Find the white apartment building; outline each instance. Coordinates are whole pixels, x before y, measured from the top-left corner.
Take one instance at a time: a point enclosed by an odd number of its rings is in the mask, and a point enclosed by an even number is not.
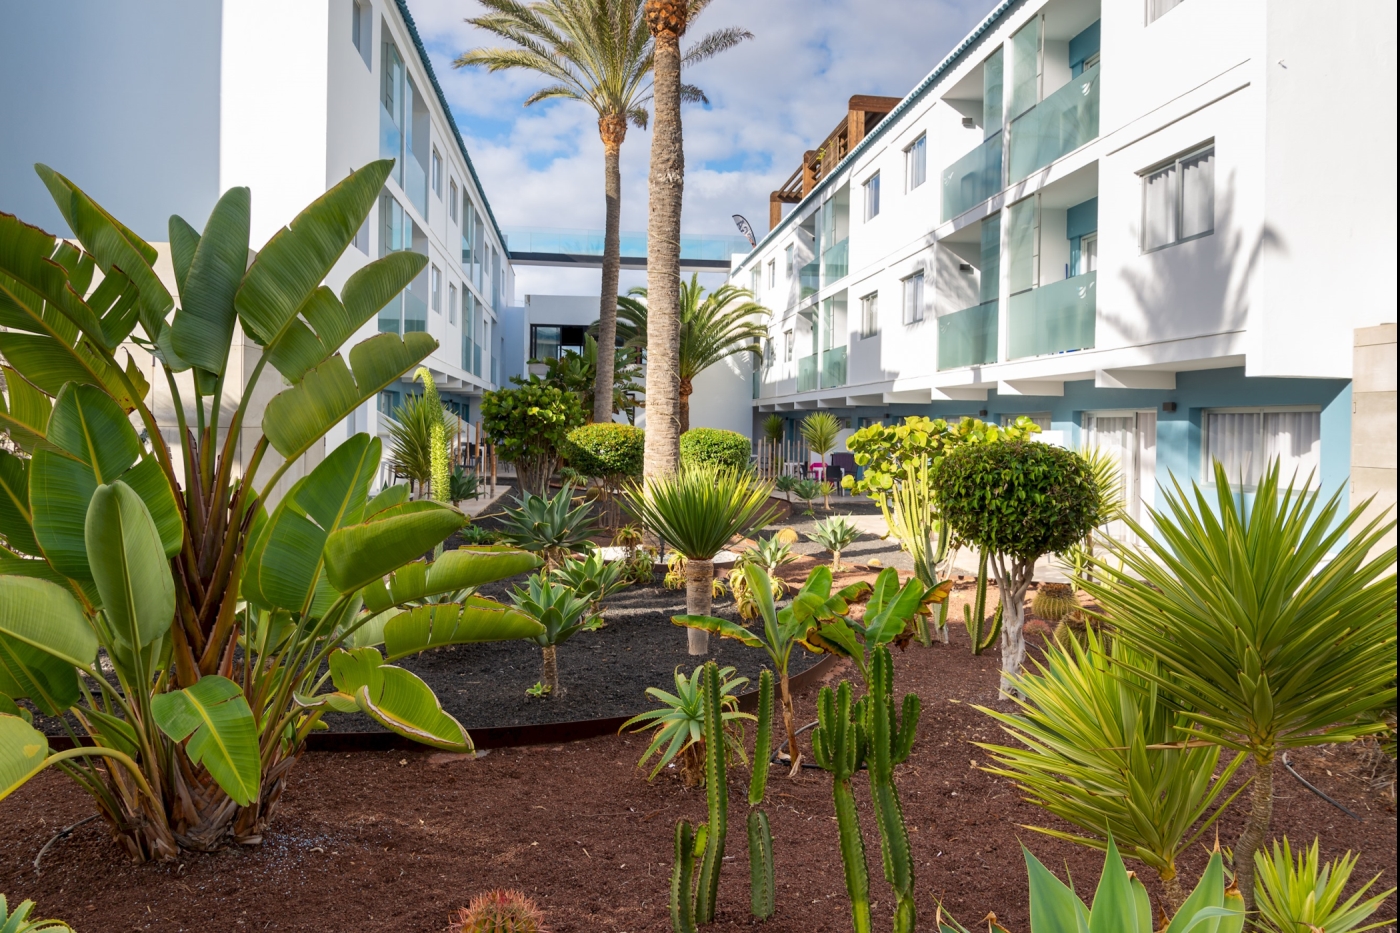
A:
[[[244,184],[252,191],[252,247],[257,249],[301,210],[354,169],[381,157],[398,160],[375,209],[326,282],[337,291],[357,268],[392,250],[415,250],[430,259],[421,276],[346,343],[347,348],[377,332],[427,331],[440,345],[426,361],[446,402],[469,423],[480,416],[475,400],[498,383],[501,351],[497,322],[511,299],[514,277],[504,240],[405,3],[401,0],[150,0],[141,4],[0,2],[0,116],[7,128],[0,140],[0,208],[60,234],[68,232],[31,165],[43,161],[69,177],[144,238],[165,250],[168,216],[179,213],[199,230],[222,191]],[[409,376],[333,430],[325,443],[332,446],[359,430],[388,434],[384,418],[414,388]],[[259,349],[238,335],[230,366],[246,372]],[[174,426],[168,393],[163,408]],[[164,378],[152,378],[158,397]]]
[[[1357,425],[1389,432],[1389,497],[1394,502],[1396,259],[1396,7],[1375,1],[1324,9],[1291,0],[1033,0],[1001,3],[904,99],[852,98],[850,115],[774,197],[773,227],[751,254],[734,260],[731,276],[773,310],[768,351],[753,386],[754,421],[787,411],[790,431],[807,409],[831,409],[852,427],[918,413],[934,417],[1035,418],[1053,442],[1106,446],[1120,452],[1134,513],[1152,501],[1157,482],[1201,480],[1210,456],[1250,484],[1266,458],[1282,455],[1286,471],[1315,469],[1329,493],[1352,473],[1354,330],[1388,323],[1388,402]]]

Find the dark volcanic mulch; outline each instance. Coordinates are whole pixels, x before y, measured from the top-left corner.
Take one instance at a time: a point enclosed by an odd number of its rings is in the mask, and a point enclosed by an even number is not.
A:
[[[87,824],[49,850],[38,878],[30,862],[55,831],[93,812],[86,798],[63,776],[47,772],[0,804],[0,892],[37,899],[39,915],[67,917],[81,931],[230,931],[438,933],[472,894],[497,885],[522,888],[542,906],[555,933],[665,933],[674,822],[705,819],[704,795],[665,775],[649,785],[634,766],[646,739],[629,734],[554,746],[499,750],[474,760],[430,752],[309,753],[294,771],[273,826],[261,847],[182,857],[176,864],[132,866],[96,822]],[[990,910],[1011,930],[1027,930],[1027,890],[1020,841],[1089,897],[1100,871],[1101,854],[1025,830],[1020,824],[1058,825],[1002,780],[977,769],[987,756],[971,742],[1001,740],[999,730],[970,704],[996,702],[997,657],[972,657],[962,629],[953,627],[953,644],[896,655],[898,690],[919,692],[925,707],[912,757],[896,771],[915,856],[921,930],[929,930],[936,895],[970,928]],[[777,916],[761,925],[748,916],[745,771],[737,767],[731,778],[729,842],[716,923],[706,930],[778,933],[844,933],[850,926],[827,775],[812,771],[791,782],[775,768],[764,806],[772,819],[777,867]],[[1393,803],[1370,788],[1358,748],[1299,750],[1290,757],[1299,771],[1365,819],[1358,823],[1309,793],[1280,768],[1274,832],[1301,843],[1321,835],[1325,859],[1352,848],[1362,854],[1354,878],[1380,873],[1380,887],[1396,881],[1396,818]],[[855,778],[879,929],[888,929],[890,903],[864,777]],[[1242,809],[1223,820],[1221,839],[1231,844],[1240,830]],[[1193,881],[1206,859],[1202,850],[1185,858],[1184,874]],[[815,688],[797,697],[800,721],[811,720]],[[1155,873],[1141,871],[1156,898]],[[1380,917],[1396,915],[1392,896]]]

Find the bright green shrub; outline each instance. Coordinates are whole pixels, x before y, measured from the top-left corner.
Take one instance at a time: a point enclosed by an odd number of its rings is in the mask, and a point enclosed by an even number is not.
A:
[[[712,465],[741,470],[747,469],[750,460],[751,446],[749,439],[734,431],[711,428],[692,428],[681,435],[680,442],[681,465]]]
[[[638,479],[642,476],[645,432],[633,425],[612,422],[587,424],[569,431],[564,454],[570,466],[586,476],[605,480],[614,485],[624,478]]]
[[[566,443],[568,432],[584,422],[584,413],[576,394],[533,380],[513,388],[484,393],[481,406],[484,430],[498,449],[499,457],[514,464],[522,489],[537,495],[546,494],[548,481],[559,464],[561,449]]]

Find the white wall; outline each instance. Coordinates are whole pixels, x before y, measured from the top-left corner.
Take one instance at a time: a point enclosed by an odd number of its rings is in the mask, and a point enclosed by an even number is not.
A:
[[[751,371],[747,358],[731,357],[700,373],[693,382],[693,393],[690,398],[690,426],[729,429],[751,438],[753,429]]]

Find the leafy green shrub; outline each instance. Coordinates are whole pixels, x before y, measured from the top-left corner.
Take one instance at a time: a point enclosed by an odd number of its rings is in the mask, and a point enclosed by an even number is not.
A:
[[[641,428],[626,424],[608,422],[587,424],[569,431],[564,453],[569,465],[586,476],[601,479],[615,488],[623,479],[638,479],[642,476],[645,433]]]
[[[723,429],[707,428],[692,428],[680,436],[680,456],[682,466],[712,465],[743,471],[749,466],[751,450],[750,441],[740,433]]]
[[[960,446],[947,454],[933,474],[931,487],[944,517],[960,538],[990,553],[1001,602],[1004,606],[1002,634],[1002,691],[1009,692],[1025,658],[1024,626],[1024,601],[1036,560],[1043,554],[1060,552],[1084,538],[1100,521],[1101,499],[1090,465],[1072,451],[1035,441],[1001,441]]]
[[[554,386],[532,381],[510,389],[502,389],[484,394],[481,407],[484,431],[496,445],[499,457],[514,464],[522,490],[539,496],[546,492],[549,479],[557,468],[570,431],[584,422],[585,416],[577,395]]]

